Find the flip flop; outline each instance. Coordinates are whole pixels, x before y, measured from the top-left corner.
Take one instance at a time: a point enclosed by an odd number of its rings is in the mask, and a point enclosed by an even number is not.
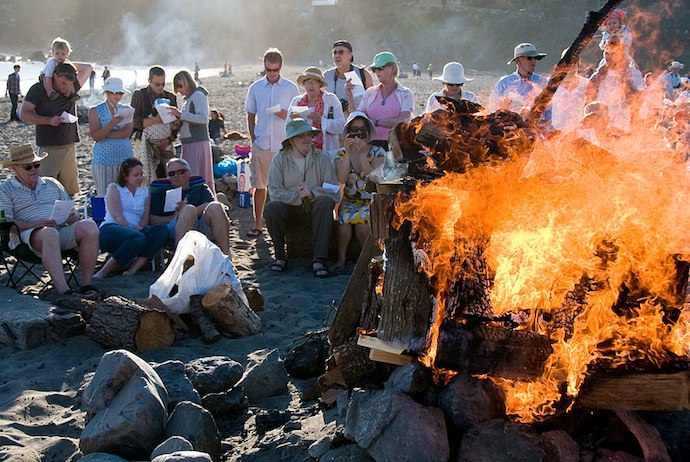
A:
[[[317,261],[312,262],[312,271],[314,275],[315,276],[319,278],[327,278],[330,276],[330,272],[326,266],[323,262],[317,260]]]
[[[256,228],[253,228],[249,231],[248,231],[246,235],[249,237],[255,238],[260,236],[262,234],[261,230]]]
[[[282,260],[278,259],[280,260],[275,260],[269,267],[270,271],[277,272],[281,273],[286,271],[287,269],[287,262],[286,260]]]

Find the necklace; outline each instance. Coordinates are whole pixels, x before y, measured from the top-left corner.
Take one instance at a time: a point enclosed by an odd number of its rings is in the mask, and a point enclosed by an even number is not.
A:
[[[386,102],[386,99],[391,96],[390,95],[394,93],[397,87],[397,82],[396,84],[393,88],[387,95],[385,94],[384,93],[384,89],[382,85],[381,90],[381,98],[382,100],[381,105],[384,106]]]

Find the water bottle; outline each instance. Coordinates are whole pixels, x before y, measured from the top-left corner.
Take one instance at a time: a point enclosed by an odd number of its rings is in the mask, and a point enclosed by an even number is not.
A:
[[[327,117],[327,119],[334,119],[333,107],[332,105],[329,109]]]
[[[248,169],[249,170],[247,161],[240,161],[238,165],[238,172],[237,176],[238,186],[238,203],[239,207],[244,208],[248,208],[252,206],[251,201],[251,195],[249,191],[250,188],[249,175]]]

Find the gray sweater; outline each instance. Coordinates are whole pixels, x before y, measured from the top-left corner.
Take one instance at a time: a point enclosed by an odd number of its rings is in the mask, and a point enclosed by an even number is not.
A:
[[[209,113],[208,91],[204,88],[199,86],[186,99],[179,118],[182,122],[180,133],[182,143],[185,144],[210,140],[208,129]]]

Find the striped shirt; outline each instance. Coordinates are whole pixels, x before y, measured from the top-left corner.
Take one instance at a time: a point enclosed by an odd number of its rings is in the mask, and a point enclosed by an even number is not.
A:
[[[67,200],[71,199],[62,185],[52,177],[38,177],[36,186],[34,190],[22,185],[15,177],[0,184],[0,210],[5,210],[5,216],[8,221],[19,221],[28,222],[50,219],[56,200]]]

